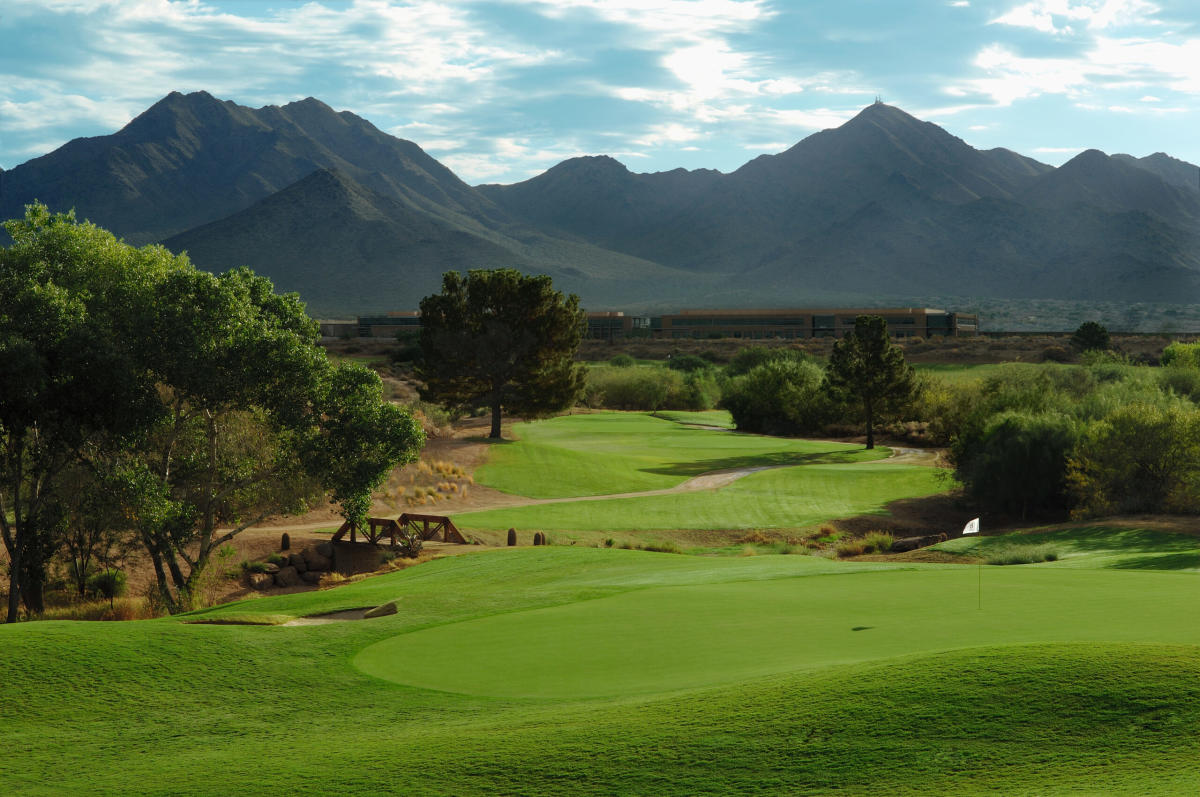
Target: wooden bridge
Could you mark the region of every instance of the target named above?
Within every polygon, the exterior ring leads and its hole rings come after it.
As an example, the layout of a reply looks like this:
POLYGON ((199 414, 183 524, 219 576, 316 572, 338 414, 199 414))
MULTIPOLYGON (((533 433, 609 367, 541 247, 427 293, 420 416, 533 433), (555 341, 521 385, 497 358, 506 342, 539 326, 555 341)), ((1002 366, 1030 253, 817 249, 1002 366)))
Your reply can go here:
POLYGON ((397 544, 396 536, 406 529, 413 531, 425 542, 441 536, 442 541, 463 544, 468 544, 467 540, 447 516, 443 516, 403 513, 398 519, 384 518, 367 518, 367 528, 357 528, 347 521, 342 524, 332 538, 332 542, 341 542, 348 536, 350 542, 356 542, 360 532, 366 543, 377 545, 382 538, 388 537, 392 546, 397 544))

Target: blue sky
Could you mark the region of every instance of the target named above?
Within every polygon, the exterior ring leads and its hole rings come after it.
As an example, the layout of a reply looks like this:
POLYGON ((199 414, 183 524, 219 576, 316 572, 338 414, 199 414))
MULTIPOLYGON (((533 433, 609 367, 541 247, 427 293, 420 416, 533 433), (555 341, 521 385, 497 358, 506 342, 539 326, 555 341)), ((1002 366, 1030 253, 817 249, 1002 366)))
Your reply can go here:
POLYGON ((200 90, 253 107, 315 96, 339 110, 350 110, 390 133, 415 141, 470 183, 520 181, 577 154, 612 154, 637 172, 706 167, 729 171, 761 153, 778 152, 817 130, 837 126, 878 96, 942 127, 979 148, 1005 146, 1054 165, 1089 147, 1142 156, 1159 150, 1200 164, 1200 3, 1195 0, 446 0, 311 2, 188 0, 0 0, 0 167, 10 168, 76 137, 112 133, 167 92, 200 90))

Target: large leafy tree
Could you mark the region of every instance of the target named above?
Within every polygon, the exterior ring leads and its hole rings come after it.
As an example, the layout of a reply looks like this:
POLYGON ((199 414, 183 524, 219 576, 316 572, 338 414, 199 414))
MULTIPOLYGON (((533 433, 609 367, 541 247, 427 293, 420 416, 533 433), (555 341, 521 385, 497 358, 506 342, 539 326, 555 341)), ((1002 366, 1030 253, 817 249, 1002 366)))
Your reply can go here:
POLYGON ((384 403, 378 377, 355 368, 333 369, 318 344, 319 331, 295 295, 276 295, 270 282, 242 268, 217 276, 198 271, 160 247, 133 249, 93 226, 33 206, 24 220, 6 225, 15 245, 0 251, 0 441, 0 533, 10 557, 9 621, 16 619, 18 597, 36 614, 47 560, 62 541, 65 519, 93 510, 70 498, 81 489, 105 489, 152 561, 160 593, 173 611, 190 606, 199 579, 219 545, 268 516, 300 510, 326 490, 357 514, 389 467, 411 459, 423 440, 409 414, 384 403), (78 483, 89 472, 106 476, 90 486, 78 483))
POLYGON ((42 205, 32 205, 23 218, 4 224, 14 243, 0 250, 0 439, 0 534, 9 557, 7 621, 15 621, 22 601, 29 612, 40 613, 46 561, 59 546, 58 535, 66 512, 58 485, 64 474, 88 452, 118 449, 154 423, 161 413, 154 382, 144 364, 143 342, 149 338, 146 323, 153 309, 153 285, 179 263, 162 247, 133 249, 93 225, 76 223, 73 214, 52 214, 42 205))
POLYGON ((527 276, 514 269, 471 270, 465 277, 456 271, 444 274, 442 292, 425 298, 420 303, 422 363, 418 370, 425 398, 462 410, 484 405, 491 410, 491 438, 500 438, 502 410, 532 417, 569 407, 582 392, 585 380, 584 369, 572 361, 587 320, 575 297, 554 290, 549 276, 527 276))
POLYGON ((859 315, 856 319, 854 329, 834 345, 825 375, 830 386, 859 410, 866 426, 867 449, 874 448, 874 425, 878 419, 908 406, 915 396, 918 384, 913 369, 906 362, 902 351, 889 340, 885 319, 878 316, 859 315))

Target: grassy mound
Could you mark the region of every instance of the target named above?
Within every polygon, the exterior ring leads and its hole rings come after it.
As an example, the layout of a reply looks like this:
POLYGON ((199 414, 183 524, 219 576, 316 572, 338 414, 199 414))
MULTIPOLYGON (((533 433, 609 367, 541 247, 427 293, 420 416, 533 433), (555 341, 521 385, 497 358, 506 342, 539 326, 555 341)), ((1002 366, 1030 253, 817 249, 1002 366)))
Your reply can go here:
POLYGON ((1066 793, 1183 794, 1200 790, 1200 632, 1194 621, 1194 578, 1176 573, 1025 567, 985 568, 983 612, 974 608, 976 568, 832 562, 804 557, 701 558, 604 549, 538 548, 462 555, 330 591, 259 599, 181 619, 272 619, 399 600, 400 614, 375 620, 303 627, 189 625, 178 620, 102 624, 51 622, 0 627, 1 780, 7 794, 118 793, 231 794, 421 793, 626 794, 828 793, 885 794, 1066 793), (392 680, 373 677, 361 669, 371 657, 393 662, 392 680), (555 668, 536 663, 556 638, 555 668), (589 682, 568 672, 593 666, 589 682), (674 656, 657 673, 652 656, 674 656))

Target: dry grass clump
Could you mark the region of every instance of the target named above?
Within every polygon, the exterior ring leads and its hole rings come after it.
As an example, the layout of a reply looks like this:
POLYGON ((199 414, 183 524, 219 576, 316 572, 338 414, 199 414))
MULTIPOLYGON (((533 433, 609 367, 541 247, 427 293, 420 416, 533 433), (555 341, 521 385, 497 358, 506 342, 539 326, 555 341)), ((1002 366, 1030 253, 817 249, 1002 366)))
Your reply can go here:
POLYGON ((762 545, 772 544, 773 540, 761 531, 756 529, 748 532, 736 541, 740 544, 749 545, 755 544, 762 545))
POLYGON ((144 596, 117 597, 111 603, 107 599, 72 603, 59 606, 47 607, 40 620, 117 621, 151 619, 162 615, 162 608, 144 596))

